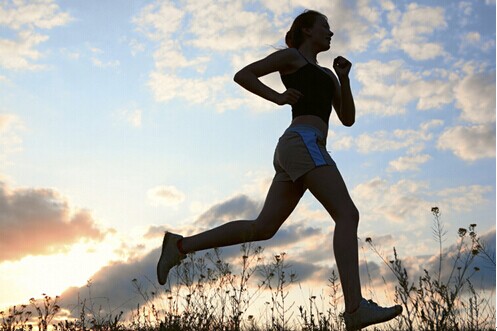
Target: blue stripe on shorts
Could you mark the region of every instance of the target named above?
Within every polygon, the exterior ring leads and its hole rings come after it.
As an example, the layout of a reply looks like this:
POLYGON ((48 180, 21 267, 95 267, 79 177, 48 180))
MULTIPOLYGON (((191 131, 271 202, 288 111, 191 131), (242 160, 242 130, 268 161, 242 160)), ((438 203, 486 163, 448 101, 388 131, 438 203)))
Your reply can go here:
POLYGON ((317 139, 318 135, 314 130, 310 130, 305 128, 300 128, 292 128, 291 131, 298 133, 301 137, 316 167, 319 166, 327 165, 327 163, 323 156, 321 151, 317 143, 317 139))

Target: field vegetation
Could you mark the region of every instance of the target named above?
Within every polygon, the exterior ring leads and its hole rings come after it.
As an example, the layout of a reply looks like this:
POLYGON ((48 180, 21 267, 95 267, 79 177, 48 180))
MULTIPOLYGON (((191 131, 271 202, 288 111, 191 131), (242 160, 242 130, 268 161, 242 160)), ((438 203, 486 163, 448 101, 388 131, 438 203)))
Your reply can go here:
MULTIPOLYGON (((265 263, 263 248, 250 243, 241 246, 241 254, 238 265, 232 265, 223 260, 221 249, 214 249, 202 255, 192 254, 177 267, 171 270, 173 280, 164 289, 154 286, 151 291, 135 278, 130 283, 143 299, 130 314, 104 309, 96 304, 91 297, 91 281, 87 282, 89 296, 81 299, 76 308, 79 316, 75 318, 61 318, 63 310, 59 305, 59 297, 54 298, 44 294, 41 299, 32 299, 25 305, 11 307, 8 311, 0 312, 0 331, 27 330, 41 330, 80 331, 93 330, 112 331, 116 330, 165 331, 233 331, 300 330, 305 331, 346 330, 341 315, 343 307, 339 279, 336 272, 332 271, 326 288, 319 297, 312 295, 297 302, 289 300, 289 294, 298 284, 298 275, 292 272, 285 252, 272 257, 265 263), (264 307, 259 314, 250 314, 250 309, 257 301, 261 307, 261 299, 264 307)), ((481 269, 474 264, 477 258, 483 267, 495 270, 495 253, 490 252, 486 243, 481 240, 476 231, 476 223, 458 230, 456 241, 457 251, 453 251, 449 260, 443 245, 447 235, 442 222, 440 210, 435 206, 431 211, 434 217, 432 233, 438 245, 437 268, 428 270, 414 278, 393 247, 393 259, 387 259, 371 238, 364 239, 370 250, 380 258, 396 279, 392 289, 394 302, 403 306, 403 315, 388 323, 369 327, 368 330, 428 331, 433 330, 494 330, 496 326, 495 293, 487 294, 472 282, 481 269)))

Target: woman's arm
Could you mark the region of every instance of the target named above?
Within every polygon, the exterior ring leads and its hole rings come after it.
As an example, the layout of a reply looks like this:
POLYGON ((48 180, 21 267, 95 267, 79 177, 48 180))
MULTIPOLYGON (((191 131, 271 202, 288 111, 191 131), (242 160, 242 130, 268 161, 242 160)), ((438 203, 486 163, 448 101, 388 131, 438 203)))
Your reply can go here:
POLYGON ((298 57, 296 57, 296 50, 292 49, 286 49, 276 52, 263 59, 248 65, 236 73, 233 80, 249 91, 265 99, 280 105, 296 103, 302 95, 300 92, 294 89, 288 89, 283 93, 279 93, 261 82, 258 78, 273 72, 287 70, 298 57))
POLYGON ((336 91, 333 104, 339 118, 343 125, 348 126, 352 126, 355 122, 355 106, 350 86, 350 81, 348 75, 350 71, 352 64, 347 60, 340 56, 335 59, 333 66, 334 69, 337 74, 339 81, 336 91))

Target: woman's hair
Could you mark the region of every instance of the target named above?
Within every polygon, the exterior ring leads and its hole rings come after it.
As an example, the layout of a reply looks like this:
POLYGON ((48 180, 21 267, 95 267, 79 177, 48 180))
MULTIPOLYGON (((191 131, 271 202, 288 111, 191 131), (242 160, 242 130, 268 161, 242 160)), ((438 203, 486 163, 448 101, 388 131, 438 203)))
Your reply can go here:
POLYGON ((318 17, 322 17, 326 18, 326 16, 316 11, 312 10, 306 10, 295 18, 290 29, 287 33, 285 37, 285 42, 289 48, 299 48, 305 40, 305 35, 303 31, 304 28, 312 28, 318 17))

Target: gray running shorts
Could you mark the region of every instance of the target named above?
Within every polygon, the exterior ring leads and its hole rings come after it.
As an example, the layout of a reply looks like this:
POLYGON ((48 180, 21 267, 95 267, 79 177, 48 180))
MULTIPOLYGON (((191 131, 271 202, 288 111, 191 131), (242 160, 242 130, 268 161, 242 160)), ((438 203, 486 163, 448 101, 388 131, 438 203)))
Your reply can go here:
POLYGON ((274 155, 273 165, 276 171, 273 181, 295 181, 302 176, 311 170, 317 167, 329 165, 336 165, 334 161, 326 150, 326 139, 318 128, 308 125, 299 124, 290 126, 279 139, 274 155))

